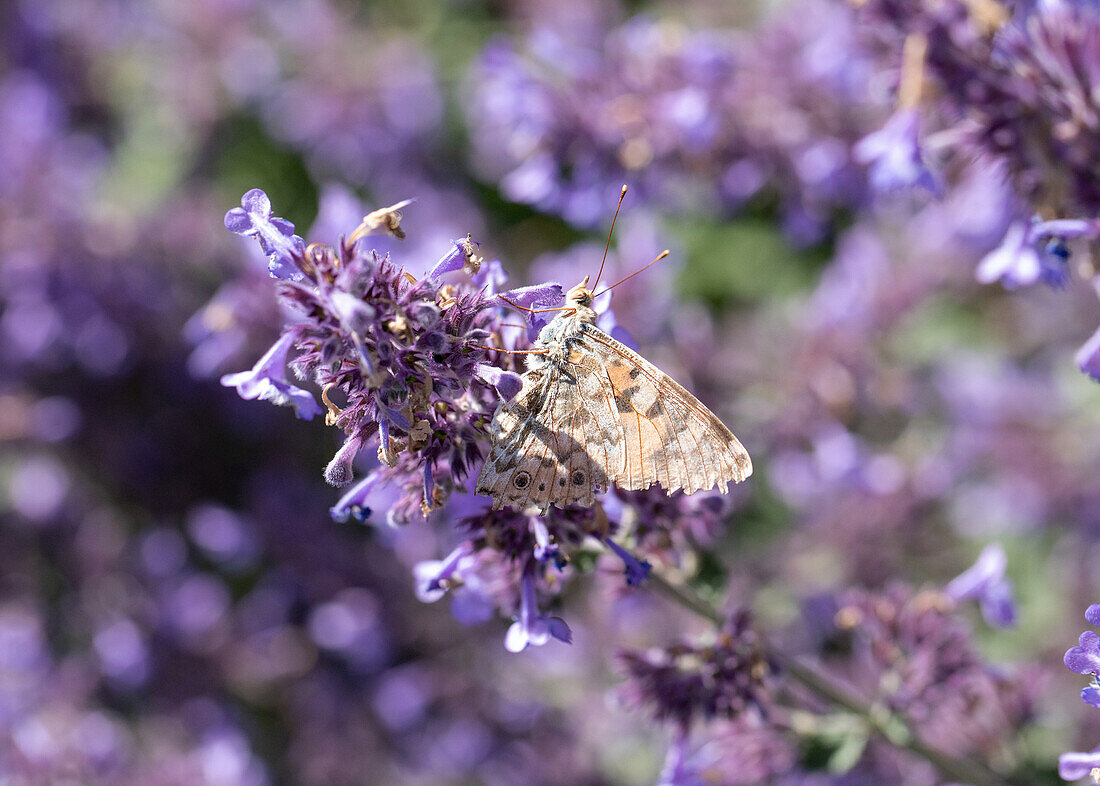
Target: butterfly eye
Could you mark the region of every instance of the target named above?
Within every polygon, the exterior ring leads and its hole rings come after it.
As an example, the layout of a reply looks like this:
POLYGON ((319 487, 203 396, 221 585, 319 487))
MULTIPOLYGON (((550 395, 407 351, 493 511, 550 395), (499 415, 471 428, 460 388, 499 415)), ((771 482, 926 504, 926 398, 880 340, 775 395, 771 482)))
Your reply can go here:
POLYGON ((580 470, 575 470, 571 476, 571 480, 574 485, 579 486, 583 486, 585 482, 586 476, 584 472, 580 470))
POLYGON ((529 473, 525 471, 519 471, 513 478, 512 482, 515 487, 521 489, 526 488, 530 483, 531 479, 529 473))

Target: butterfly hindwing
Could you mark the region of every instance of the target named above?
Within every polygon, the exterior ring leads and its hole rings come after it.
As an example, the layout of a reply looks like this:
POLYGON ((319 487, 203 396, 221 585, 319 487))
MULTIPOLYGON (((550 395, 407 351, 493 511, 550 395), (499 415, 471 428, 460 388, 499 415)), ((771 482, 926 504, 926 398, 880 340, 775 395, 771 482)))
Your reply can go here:
POLYGON ((593 359, 575 355, 560 367, 548 364, 526 372, 521 392, 498 409, 492 424, 493 448, 483 467, 476 491, 493 496, 494 507, 505 505, 518 509, 535 506, 543 510, 551 503, 561 508, 570 505, 591 506, 595 503, 594 489, 606 489, 609 481, 608 467, 618 470, 623 464, 621 433, 617 426, 611 395, 600 368, 593 359))
POLYGON ((738 482, 749 476, 752 470, 748 453, 724 424, 689 392, 642 357, 589 323, 582 325, 577 350, 588 358, 594 358, 602 369, 611 394, 622 436, 623 469, 609 476, 618 487, 628 490, 640 490, 659 482, 669 493, 681 489, 689 494, 718 485, 725 491, 728 482, 738 482))

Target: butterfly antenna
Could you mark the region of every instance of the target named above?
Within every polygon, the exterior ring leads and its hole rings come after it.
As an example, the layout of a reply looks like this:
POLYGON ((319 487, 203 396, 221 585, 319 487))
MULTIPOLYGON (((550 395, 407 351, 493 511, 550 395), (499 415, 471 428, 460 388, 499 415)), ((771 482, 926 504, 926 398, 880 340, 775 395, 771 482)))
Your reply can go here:
POLYGON ((627 186, 625 183, 622 187, 618 203, 611 225, 600 268, 595 281, 592 286, 593 291, 598 284, 603 271, 610 245, 612 235, 620 208, 627 192, 627 186))
POLYGON ((666 249, 652 261, 643 267, 620 280, 614 284, 605 288, 604 290, 597 294, 593 295, 594 298, 599 296, 609 291, 628 280, 651 267, 669 255, 670 251, 666 249))

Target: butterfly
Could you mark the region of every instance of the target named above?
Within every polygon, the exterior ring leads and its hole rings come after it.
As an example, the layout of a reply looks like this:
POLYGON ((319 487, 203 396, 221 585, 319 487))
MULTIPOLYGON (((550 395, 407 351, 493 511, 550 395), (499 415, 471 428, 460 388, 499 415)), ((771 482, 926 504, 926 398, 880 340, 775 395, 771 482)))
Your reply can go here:
POLYGON ((752 471, 749 454, 729 429, 688 391, 638 354, 599 329, 587 277, 567 293, 566 306, 540 333, 528 355, 520 393, 498 407, 490 427, 492 446, 476 484, 476 493, 492 496, 494 508, 509 506, 519 511, 534 506, 544 513, 549 506, 594 506, 596 493, 605 491, 613 483, 623 490, 641 490, 657 483, 670 494, 679 489, 688 494, 744 480, 752 471))

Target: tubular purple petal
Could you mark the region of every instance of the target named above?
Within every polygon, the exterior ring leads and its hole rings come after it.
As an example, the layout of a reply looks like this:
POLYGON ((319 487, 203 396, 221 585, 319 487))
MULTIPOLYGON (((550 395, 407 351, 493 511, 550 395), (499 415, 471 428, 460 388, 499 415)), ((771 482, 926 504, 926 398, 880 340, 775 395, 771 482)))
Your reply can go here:
POLYGON ((362 439, 357 435, 352 435, 345 440, 344 444, 334 456, 325 469, 324 474, 326 482, 333 486, 340 487, 350 484, 354 478, 353 463, 362 445, 362 439))
POLYGON ((247 400, 257 399, 269 401, 280 406, 292 406, 299 418, 309 420, 323 411, 312 394, 291 384, 286 378, 287 355, 295 340, 294 332, 288 331, 265 353, 251 370, 221 376, 220 384, 226 387, 235 387, 241 397, 247 400))
POLYGON ((1063 754, 1059 757, 1058 771, 1061 778, 1068 781, 1073 781, 1088 777, 1094 768, 1100 767, 1100 747, 1090 753, 1070 752, 1063 754))
POLYGON ((1080 674, 1100 674, 1100 635, 1092 631, 1085 631, 1080 636, 1078 646, 1070 648, 1064 655, 1064 664, 1069 670, 1080 674))
POLYGON ((647 561, 640 561, 608 537, 602 541, 622 560, 625 566, 624 573, 628 586, 636 586, 642 583, 648 577, 652 567, 647 561))
POLYGON ((509 401, 519 393, 522 387, 522 379, 518 374, 486 364, 477 364, 477 377, 493 386, 499 393, 502 401, 509 401))
POLYGON ((1100 328, 1078 349, 1075 355, 1075 363, 1081 371, 1096 381, 1100 381, 1100 328))

